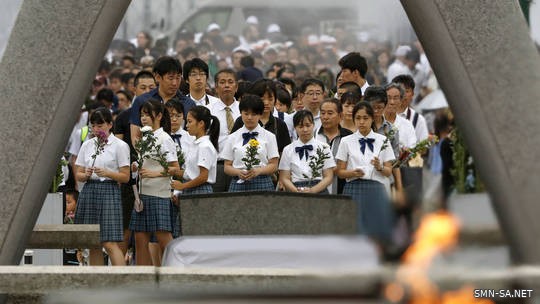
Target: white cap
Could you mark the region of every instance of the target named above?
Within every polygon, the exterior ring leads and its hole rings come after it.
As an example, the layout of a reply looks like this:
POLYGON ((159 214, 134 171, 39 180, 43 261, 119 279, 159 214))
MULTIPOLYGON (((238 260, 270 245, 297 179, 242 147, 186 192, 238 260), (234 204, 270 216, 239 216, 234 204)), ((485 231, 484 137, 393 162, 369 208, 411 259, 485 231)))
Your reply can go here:
POLYGON ((308 39, 308 44, 311 45, 317 45, 319 43, 319 39, 317 35, 313 34, 312 34, 308 36, 307 41, 308 39))
POLYGON ((207 32, 210 32, 216 30, 221 30, 221 27, 216 23, 211 23, 207 28, 207 32))
POLYGON ((399 45, 396 50, 394 55, 397 56, 405 56, 410 50, 411 52, 411 47, 407 45, 399 45))
POLYGON ((232 50, 232 53, 239 52, 243 52, 247 54, 248 55, 252 54, 251 53, 251 50, 242 45, 238 46, 232 50))
POLYGON ((276 24, 270 24, 267 29, 267 33, 279 33, 280 31, 280 26, 276 24))
POLYGON ((253 16, 249 16, 246 20, 246 23, 249 24, 254 25, 258 25, 259 23, 258 19, 257 17, 252 15, 253 16))

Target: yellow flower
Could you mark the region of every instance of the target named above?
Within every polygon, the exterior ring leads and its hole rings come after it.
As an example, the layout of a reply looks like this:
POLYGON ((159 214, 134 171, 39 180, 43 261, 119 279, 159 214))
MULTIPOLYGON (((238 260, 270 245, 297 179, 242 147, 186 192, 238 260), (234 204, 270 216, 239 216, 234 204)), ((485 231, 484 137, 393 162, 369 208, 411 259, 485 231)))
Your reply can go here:
POLYGON ((257 148, 259 146, 259 142, 255 139, 251 139, 248 143, 250 147, 257 148))

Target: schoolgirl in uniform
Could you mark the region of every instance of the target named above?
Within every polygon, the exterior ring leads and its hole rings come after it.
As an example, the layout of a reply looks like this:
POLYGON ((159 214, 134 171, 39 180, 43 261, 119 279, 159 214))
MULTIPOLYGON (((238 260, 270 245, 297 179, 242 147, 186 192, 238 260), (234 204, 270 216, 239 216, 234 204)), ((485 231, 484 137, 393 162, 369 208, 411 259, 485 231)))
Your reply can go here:
POLYGON ((242 97, 239 108, 244 126, 239 129, 230 135, 226 143, 221 155, 224 160, 224 170, 227 175, 233 176, 229 189, 230 192, 256 191, 273 191, 274 187, 271 176, 277 169, 279 156, 276 139, 275 135, 259 125, 259 120, 264 110, 264 104, 261 98, 255 95, 247 94, 242 97), (246 150, 251 139, 257 140, 258 144, 257 157, 260 161, 259 165, 254 166, 251 170, 247 170, 245 163, 241 160, 246 156, 246 150))
POLYGON ((79 152, 76 163, 77 167, 76 179, 80 182, 85 182, 77 202, 75 217, 75 224, 100 224, 100 241, 110 257, 112 265, 125 265, 124 258, 118 243, 123 241, 122 207, 119 183, 125 183, 129 181, 130 152, 127 144, 110 133, 113 118, 109 109, 103 107, 97 109, 90 117, 92 131, 95 137, 83 143, 79 152), (102 145, 103 149, 97 154, 98 132, 103 132, 106 143, 102 145), (91 157, 96 154, 95 160, 91 157))
POLYGON ((347 180, 342 194, 350 195, 357 204, 357 219, 359 232, 373 238, 381 244, 388 244, 391 240, 391 233, 393 225, 391 204, 383 183, 384 179, 388 178, 392 173, 391 162, 395 157, 390 143, 384 144, 386 137, 374 132, 372 128, 374 117, 373 107, 366 102, 360 102, 353 108, 353 119, 358 131, 342 139, 336 155, 338 176, 347 180))
MULTIPOLYGON (((173 226, 172 221, 172 212, 170 186, 170 178, 164 173, 165 169, 158 161, 151 159, 146 159, 143 163, 142 168, 139 168, 139 174, 141 178, 140 198, 143 203, 143 210, 139 212, 133 210, 130 225, 130 229, 135 232, 136 250, 136 261, 137 265, 151 265, 151 261, 148 248, 148 243, 150 239, 151 233, 154 233, 160 246, 162 253, 166 246, 172 239, 173 226)), ((159 101, 155 99, 150 99, 140 107, 140 117, 142 125, 151 127, 156 138, 156 144, 160 146, 161 153, 166 153, 166 160, 170 168, 178 167, 178 163, 175 144, 169 134, 170 130, 170 118, 163 104, 159 101)), ((155 150, 150 152, 154 154, 155 150)))
POLYGON ((173 189, 183 191, 183 195, 212 193, 213 189, 211 185, 215 183, 216 179, 216 170, 218 153, 219 123, 217 117, 211 115, 209 109, 204 106, 195 106, 188 112, 186 126, 189 134, 196 138, 194 142, 191 146, 184 150, 186 159, 185 168, 183 175, 184 182, 174 180, 170 183, 173 189))
POLYGON ((314 125, 313 114, 306 110, 301 110, 296 112, 293 118, 293 123, 299 138, 284 148, 279 165, 280 172, 279 177, 280 182, 288 192, 302 192, 328 194, 327 186, 332 183, 333 177, 333 169, 336 165, 329 146, 326 144, 318 141, 313 137, 314 125), (309 163, 312 156, 317 156, 317 149, 321 149, 328 158, 324 161, 322 169, 318 171, 319 177, 313 178, 312 170, 309 163))

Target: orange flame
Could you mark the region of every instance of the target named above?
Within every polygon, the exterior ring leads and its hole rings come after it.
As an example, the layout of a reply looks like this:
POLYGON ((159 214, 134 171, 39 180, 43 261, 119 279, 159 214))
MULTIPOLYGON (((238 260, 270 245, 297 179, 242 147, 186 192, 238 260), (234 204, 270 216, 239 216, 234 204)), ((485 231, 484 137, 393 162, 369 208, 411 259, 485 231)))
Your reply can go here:
POLYGON ((428 279, 428 270, 434 258, 440 253, 449 251, 455 247, 458 241, 460 224, 457 218, 451 214, 445 211, 439 211, 434 213, 424 216, 417 230, 414 235, 413 242, 404 254, 402 258, 402 266, 398 269, 397 274, 398 283, 392 283, 387 285, 384 291, 385 297, 392 302, 400 302, 405 296, 405 287, 409 293, 408 303, 413 304, 467 304, 471 303, 476 304, 483 304, 494 303, 490 300, 482 299, 475 299, 473 296, 473 287, 469 286, 465 286, 456 291, 446 292, 441 295, 437 286, 428 279))

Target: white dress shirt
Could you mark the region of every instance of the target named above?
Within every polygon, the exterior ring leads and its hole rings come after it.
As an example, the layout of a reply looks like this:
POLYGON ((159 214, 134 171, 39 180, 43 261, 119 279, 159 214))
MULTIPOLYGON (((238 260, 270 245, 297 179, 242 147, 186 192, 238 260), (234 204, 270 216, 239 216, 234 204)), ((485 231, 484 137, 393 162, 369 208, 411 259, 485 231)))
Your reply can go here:
MULTIPOLYGON (((369 179, 381 182, 385 187, 389 187, 390 182, 389 178, 383 175, 378 171, 374 167, 371 162, 377 155, 381 163, 387 162, 395 159, 395 157, 390 143, 387 143, 386 147, 381 150, 386 137, 372 131, 364 138, 372 138, 376 140, 373 143, 373 151, 370 150, 367 143, 363 154, 361 151, 360 139, 365 137, 358 131, 342 139, 336 156, 336 160, 340 160, 347 163, 346 170, 362 169, 364 173, 363 179, 369 179)), ((349 178, 345 181, 351 181, 357 178, 349 178)))
POLYGON ((216 177, 217 152, 210 140, 209 136, 205 135, 195 140, 189 148, 184 150, 186 163, 183 178, 188 181, 194 179, 200 175, 200 166, 209 170, 207 182, 211 184, 215 183, 216 177))
POLYGON ((242 160, 245 156, 248 143, 243 146, 243 133, 250 132, 258 132, 256 138, 259 143, 258 152, 258 157, 261 163, 257 167, 262 167, 267 165, 270 159, 279 157, 279 155, 276 138, 274 134, 266 130, 259 125, 251 131, 244 126, 233 133, 228 137, 224 148, 220 155, 222 159, 233 161, 233 167, 239 169, 246 169, 244 162, 242 160))
MULTIPOLYGON (((103 151, 98 154, 95 160, 94 167, 106 169, 115 172, 119 172, 120 167, 130 166, 130 154, 129 145, 112 134, 110 134, 107 139, 107 143, 104 147, 103 151)), ((75 165, 86 168, 91 168, 93 162, 92 155, 94 155, 96 151, 96 147, 98 138, 95 137, 84 142, 81 147, 75 165)), ((110 180, 110 178, 102 177, 98 177, 94 172, 90 178, 90 179, 103 181, 110 180)))
MULTIPOLYGON (((219 100, 213 103, 210 103, 208 107, 212 115, 216 116, 220 123, 220 132, 218 141, 219 151, 220 154, 223 151, 227 138, 229 135, 226 116, 226 112, 225 108, 228 107, 222 101, 218 99, 219 100)), ((239 109, 239 102, 235 100, 230 106, 232 116, 234 122, 241 115, 239 109)))
POLYGON ((196 105, 206 106, 204 107, 209 107, 210 105, 211 104, 215 102, 220 101, 220 99, 210 95, 206 94, 200 99, 196 99, 190 94, 186 95, 195 102, 196 105), (207 97, 208 99, 208 105, 207 102, 207 97))
MULTIPOLYGON (((424 116, 419 113, 418 112, 418 117, 416 126, 413 125, 415 131, 416 139, 417 137, 417 142, 424 140, 428 138, 429 134, 426 121, 424 117, 424 116)), ((412 125, 416 111, 409 107, 403 112, 398 114, 400 116, 410 121, 412 125)))
POLYGON ((411 122, 397 114, 394 122, 389 122, 393 125, 399 130, 399 140, 400 148, 406 147, 407 148, 411 148, 415 146, 417 142, 416 133, 414 128, 411 122))
POLYGON ((323 149, 324 153, 330 157, 324 161, 323 167, 320 173, 320 177, 313 179, 316 180, 321 180, 323 176, 322 171, 326 169, 333 168, 336 166, 335 161, 329 146, 326 144, 312 138, 306 143, 304 143, 299 139, 286 146, 283 151, 279 165, 279 170, 290 171, 291 175, 291 180, 293 183, 303 181, 309 181, 312 175, 312 171, 309 165, 310 158, 317 155, 316 154, 317 149, 323 149), (301 147, 305 145, 313 145, 313 150, 309 151, 309 156, 305 156, 300 160, 300 154, 296 152, 296 147, 301 147), (304 175, 308 176, 307 179, 304 175))

